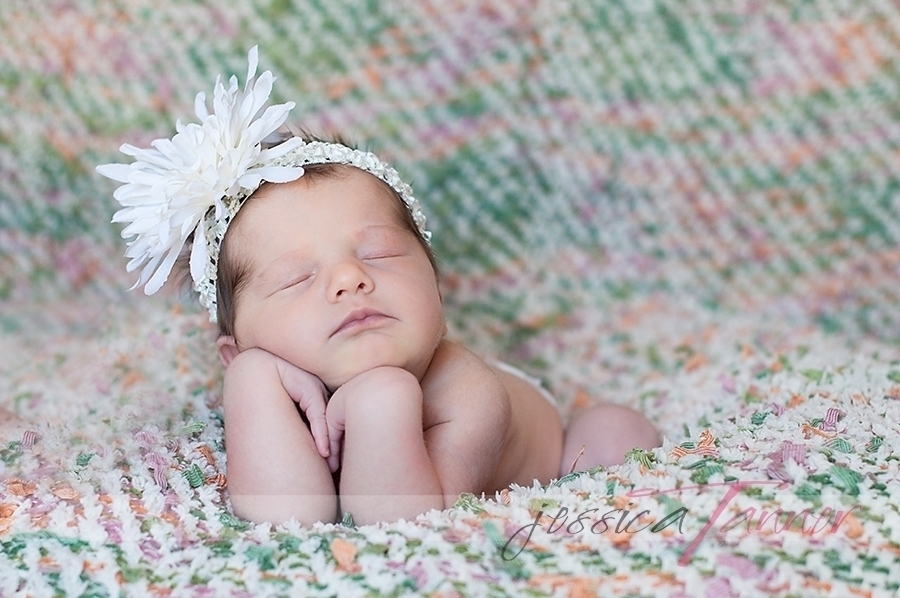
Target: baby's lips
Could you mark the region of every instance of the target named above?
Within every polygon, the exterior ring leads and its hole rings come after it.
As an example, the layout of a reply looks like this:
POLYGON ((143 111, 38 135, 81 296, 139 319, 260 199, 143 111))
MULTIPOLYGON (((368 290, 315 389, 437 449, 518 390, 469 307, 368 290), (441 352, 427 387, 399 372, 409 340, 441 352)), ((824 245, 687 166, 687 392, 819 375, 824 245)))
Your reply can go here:
POLYGON ((377 316, 388 317, 384 314, 376 310, 369 308, 359 308, 351 311, 342 321, 337 328, 333 331, 331 336, 333 336, 341 331, 348 325, 356 321, 365 319, 370 316, 377 316))

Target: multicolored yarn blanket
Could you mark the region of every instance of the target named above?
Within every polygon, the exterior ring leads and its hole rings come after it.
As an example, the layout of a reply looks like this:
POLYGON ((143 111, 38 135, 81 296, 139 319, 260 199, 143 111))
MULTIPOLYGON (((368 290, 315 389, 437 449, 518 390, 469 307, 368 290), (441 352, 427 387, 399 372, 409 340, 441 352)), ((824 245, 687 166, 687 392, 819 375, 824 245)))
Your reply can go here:
POLYGON ((3 0, 0 4, 0 448, 0 596, 706 596, 891 596, 900 593, 900 140, 900 5, 876 0, 635 0, 336 1, 3 0), (252 525, 229 511, 215 334, 198 305, 174 287, 152 299, 130 292, 109 183, 94 173, 95 164, 119 160, 117 146, 171 136, 175 118, 191 119, 193 96, 221 73, 243 75, 248 48, 259 43, 261 67, 277 74, 276 101, 296 100, 294 125, 318 132, 340 132, 392 162, 417 191, 435 235, 450 334, 483 355, 502 358, 544 379, 566 413, 600 399, 629 404, 646 412, 666 436, 662 448, 628 453, 625 464, 485 496, 461 496, 455 507, 390 524, 252 525))

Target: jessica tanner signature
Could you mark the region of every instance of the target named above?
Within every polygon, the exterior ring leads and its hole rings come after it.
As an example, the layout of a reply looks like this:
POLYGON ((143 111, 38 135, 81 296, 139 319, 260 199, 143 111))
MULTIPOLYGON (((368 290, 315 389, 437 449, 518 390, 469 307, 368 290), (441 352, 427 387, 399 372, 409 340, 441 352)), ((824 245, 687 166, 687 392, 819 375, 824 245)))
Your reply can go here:
MULTIPOLYGON (((643 517, 652 513, 646 509, 633 514, 629 509, 610 509, 598 519, 592 516, 600 511, 596 508, 573 514, 577 517, 569 522, 569 508, 561 507, 554 517, 547 514, 550 521, 545 530, 549 533, 554 533, 565 527, 566 532, 573 535, 588 531, 595 534, 602 534, 611 529, 611 523, 618 519, 613 529, 616 534, 640 532, 649 528, 650 532, 655 533, 677 524, 679 533, 683 533, 682 525, 689 510, 683 506, 674 510, 658 521, 638 526, 643 517)), ((697 548, 736 495, 746 488, 753 486, 777 486, 776 490, 783 490, 790 484, 782 481, 767 480, 713 483, 663 490, 647 488, 633 490, 624 495, 629 498, 645 497, 726 485, 728 489, 703 527, 691 541, 679 558, 678 563, 682 567, 688 564, 697 548)), ((810 535, 821 532, 831 525, 830 533, 835 533, 843 522, 860 505, 855 505, 846 511, 826 507, 816 516, 808 508, 799 512, 776 510, 772 512, 761 510, 754 530, 761 531, 768 521, 772 521, 773 531, 777 534, 799 521, 801 533, 810 535), (807 517, 813 517, 811 525, 807 529, 807 517), (779 528, 779 522, 784 517, 783 525, 779 528)), ((532 523, 526 524, 513 533, 500 550, 501 559, 511 560, 517 557, 526 547, 535 529, 540 527, 545 511, 539 510, 532 523)), ((737 514, 722 525, 718 531, 725 532, 746 522, 748 532, 752 532, 751 524, 757 510, 751 506, 737 514)))

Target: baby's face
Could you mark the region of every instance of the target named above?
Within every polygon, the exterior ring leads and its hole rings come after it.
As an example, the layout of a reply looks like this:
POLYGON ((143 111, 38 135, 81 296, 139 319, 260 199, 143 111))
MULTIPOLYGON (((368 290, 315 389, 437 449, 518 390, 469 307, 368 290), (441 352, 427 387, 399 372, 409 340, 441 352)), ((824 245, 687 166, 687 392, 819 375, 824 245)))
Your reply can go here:
POLYGON ((239 221, 229 231, 230 249, 238 259, 247 260, 250 267, 247 282, 237 299, 234 331, 238 349, 261 348, 319 377, 332 391, 359 373, 383 365, 402 367, 422 379, 445 329, 441 301, 435 273, 415 235, 401 224, 393 199, 374 177, 353 167, 335 178, 319 179, 311 183, 302 177, 295 182, 265 185, 242 209, 239 221))

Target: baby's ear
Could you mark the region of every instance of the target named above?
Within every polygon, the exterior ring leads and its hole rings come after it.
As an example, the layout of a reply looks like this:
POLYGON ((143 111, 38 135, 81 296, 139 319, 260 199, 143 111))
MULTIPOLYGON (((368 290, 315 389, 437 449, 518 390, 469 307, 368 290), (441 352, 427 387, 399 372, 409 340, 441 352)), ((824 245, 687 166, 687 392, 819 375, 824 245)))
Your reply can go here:
POLYGON ((239 352, 233 336, 221 335, 216 342, 220 358, 225 367, 227 368, 231 361, 239 352))

